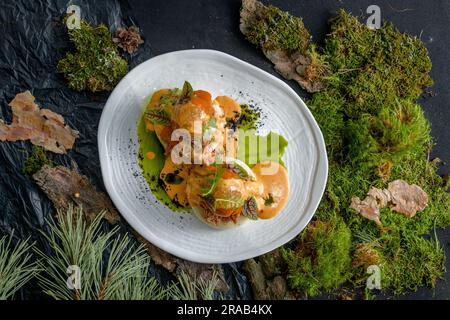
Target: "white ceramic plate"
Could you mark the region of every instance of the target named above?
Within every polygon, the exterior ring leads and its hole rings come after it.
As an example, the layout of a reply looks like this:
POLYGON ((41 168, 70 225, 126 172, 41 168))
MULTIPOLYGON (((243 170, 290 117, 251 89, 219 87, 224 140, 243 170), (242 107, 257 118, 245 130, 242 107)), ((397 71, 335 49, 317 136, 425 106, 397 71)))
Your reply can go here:
POLYGON ((328 167, 324 141, 317 124, 303 101, 287 84, 262 70, 232 56, 214 50, 188 50, 168 53, 152 58, 136 67, 126 75, 113 91, 104 108, 99 127, 98 138, 102 174, 107 191, 117 208, 132 227, 150 242, 173 255, 192 261, 204 263, 227 263, 248 259, 268 252, 284 244, 296 236, 310 221, 321 199, 326 183, 328 167), (142 113, 144 101, 157 89, 180 87, 186 79, 193 87, 210 91, 214 95, 229 95, 241 102, 256 105, 262 109, 262 130, 273 130, 283 135, 289 142, 283 159, 287 167, 291 184, 290 198, 284 210, 275 218, 247 223, 237 228, 222 230, 215 230, 203 224, 191 214, 174 213, 155 199, 148 187, 138 163, 137 155, 139 148, 136 132, 137 123, 142 113))

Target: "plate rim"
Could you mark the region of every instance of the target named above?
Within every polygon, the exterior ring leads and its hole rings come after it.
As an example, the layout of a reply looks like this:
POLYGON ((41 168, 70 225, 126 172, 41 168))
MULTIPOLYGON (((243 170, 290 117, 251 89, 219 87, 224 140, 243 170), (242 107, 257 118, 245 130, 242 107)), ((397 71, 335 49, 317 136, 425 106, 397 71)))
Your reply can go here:
POLYGON ((134 230, 152 244, 165 251, 177 257, 190 261, 200 263, 231 263, 250 259, 274 250, 295 238, 309 223, 317 210, 326 188, 328 177, 328 158, 323 135, 313 115, 303 100, 287 83, 271 74, 243 60, 221 51, 208 49, 188 49, 168 52, 150 58, 137 65, 125 75, 112 91, 104 105, 100 119, 97 133, 98 151, 103 182, 107 192, 120 214, 134 230), (230 60, 265 76, 274 84, 289 92, 300 104, 296 107, 301 108, 311 128, 311 132, 316 142, 318 152, 311 192, 304 211, 308 217, 289 230, 277 240, 259 247, 257 251, 249 256, 248 251, 232 255, 222 259, 192 252, 185 249, 179 249, 172 243, 157 237, 146 228, 135 218, 135 214, 128 211, 114 187, 110 168, 108 161, 108 153, 106 141, 108 105, 113 104, 113 100, 118 94, 116 90, 121 84, 126 82, 144 65, 154 59, 160 59, 165 56, 191 54, 213 55, 230 60))

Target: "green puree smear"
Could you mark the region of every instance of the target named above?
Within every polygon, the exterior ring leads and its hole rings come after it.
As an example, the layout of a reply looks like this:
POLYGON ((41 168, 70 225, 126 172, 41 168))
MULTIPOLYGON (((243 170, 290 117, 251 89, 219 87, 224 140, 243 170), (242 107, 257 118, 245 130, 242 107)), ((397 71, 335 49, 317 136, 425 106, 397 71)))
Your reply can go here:
POLYGON ((186 211, 186 209, 175 203, 168 197, 163 187, 163 183, 160 179, 159 176, 165 162, 164 148, 159 141, 154 131, 147 131, 145 125, 144 116, 142 116, 139 122, 137 131, 138 141, 140 145, 138 157, 140 166, 143 172, 143 174, 154 196, 172 210, 179 212, 186 211), (156 156, 151 160, 146 157, 146 154, 151 151, 156 156))

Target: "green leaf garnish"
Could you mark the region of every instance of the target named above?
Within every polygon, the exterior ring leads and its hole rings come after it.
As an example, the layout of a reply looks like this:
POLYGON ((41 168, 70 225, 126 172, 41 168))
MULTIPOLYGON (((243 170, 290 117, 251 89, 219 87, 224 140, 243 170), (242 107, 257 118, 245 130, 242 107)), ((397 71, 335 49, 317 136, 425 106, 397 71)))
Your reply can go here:
POLYGON ((248 218, 252 220, 256 220, 258 219, 257 210, 257 204, 256 199, 254 196, 250 196, 244 203, 242 213, 243 216, 248 218))
POLYGON ((213 177, 209 176, 205 178, 206 183, 206 187, 203 187, 199 190, 201 191, 201 195, 205 197, 209 195, 213 192, 221 178, 225 170, 221 165, 217 164, 215 165, 216 169, 213 177))
POLYGON ((256 129, 256 125, 259 120, 261 116, 260 112, 250 107, 250 106, 246 104, 242 104, 240 105, 241 109, 241 114, 238 118, 234 120, 236 124, 236 125, 239 129, 246 130, 256 129))
POLYGON ((240 166, 235 164, 228 164, 228 169, 232 172, 238 175, 239 177, 240 178, 245 180, 249 178, 249 174, 240 166))
POLYGON ((217 122, 215 118, 210 118, 207 123, 204 124, 202 129, 204 134, 203 135, 203 139, 206 140, 210 140, 211 138, 211 134, 210 129, 215 128, 217 128, 217 122))
POLYGON ((274 201, 272 193, 269 193, 267 197, 265 199, 264 197, 264 202, 265 206, 269 206, 274 203, 274 201))
POLYGON ((171 121, 170 116, 168 112, 161 108, 153 108, 155 109, 150 109, 145 112, 145 115, 146 119, 150 120, 153 124, 159 125, 170 126, 171 121))
POLYGON ((164 107, 162 106, 166 107, 166 106, 175 104, 178 101, 179 97, 176 93, 167 93, 169 94, 164 94, 160 97, 158 102, 159 106, 164 107))
POLYGON ((244 202, 244 200, 241 195, 242 194, 238 191, 233 191, 235 192, 230 192, 230 193, 229 197, 225 198, 216 198, 214 203, 214 207, 217 209, 237 209, 243 206, 244 202))
POLYGON ((180 99, 180 103, 184 103, 192 99, 193 95, 193 89, 191 84, 187 81, 185 81, 182 89, 180 99))

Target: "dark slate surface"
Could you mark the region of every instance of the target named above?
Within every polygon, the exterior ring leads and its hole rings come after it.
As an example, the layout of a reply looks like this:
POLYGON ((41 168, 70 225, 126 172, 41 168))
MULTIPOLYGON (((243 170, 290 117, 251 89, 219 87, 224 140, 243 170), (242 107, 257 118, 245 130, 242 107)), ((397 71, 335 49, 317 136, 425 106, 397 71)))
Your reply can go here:
MULTIPOLYGON (((434 97, 424 97, 421 102, 432 125, 432 134, 436 142, 431 158, 440 157, 446 164, 440 169, 440 173, 448 173, 450 169, 450 131, 447 126, 450 121, 450 61, 450 1, 441 0, 425 1, 416 0, 406 1, 375 1, 297 0, 262 1, 272 4, 304 18, 305 25, 309 28, 315 41, 321 43, 328 30, 326 21, 334 15, 340 7, 366 19, 366 8, 373 3, 381 7, 382 19, 392 21, 400 30, 421 38, 429 50, 433 65, 432 76, 435 82, 433 87, 434 97)), ((152 56, 172 51, 195 48, 219 50, 235 56, 279 77, 274 71, 270 63, 263 55, 244 39, 238 28, 240 0, 210 0, 188 1, 167 0, 163 1, 148 1, 130 0, 130 5, 137 22, 142 29, 146 40, 150 43, 152 56)), ((415 293, 410 293, 398 298, 417 299, 450 299, 450 272, 445 275, 446 281, 439 281, 436 290, 424 288, 415 293)), ((450 229, 438 231, 438 237, 445 249, 448 258, 450 254, 450 229)), ((304 98, 306 94, 293 82, 287 82, 304 98)), ((446 266, 450 270, 450 259, 447 259, 446 266)))

